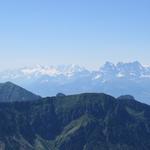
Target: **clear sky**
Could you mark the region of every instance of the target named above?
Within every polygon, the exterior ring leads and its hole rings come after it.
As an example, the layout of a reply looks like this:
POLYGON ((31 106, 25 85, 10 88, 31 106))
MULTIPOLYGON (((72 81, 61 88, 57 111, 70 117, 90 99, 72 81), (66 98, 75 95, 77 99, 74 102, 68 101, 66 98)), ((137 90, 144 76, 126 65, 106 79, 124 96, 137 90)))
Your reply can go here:
POLYGON ((77 64, 93 68, 97 67, 107 61, 117 62, 120 61, 131 61, 138 60, 145 64, 150 64, 150 0, 1 0, 0 3, 0 68, 10 68, 36 64, 48 65, 69 64, 77 64))

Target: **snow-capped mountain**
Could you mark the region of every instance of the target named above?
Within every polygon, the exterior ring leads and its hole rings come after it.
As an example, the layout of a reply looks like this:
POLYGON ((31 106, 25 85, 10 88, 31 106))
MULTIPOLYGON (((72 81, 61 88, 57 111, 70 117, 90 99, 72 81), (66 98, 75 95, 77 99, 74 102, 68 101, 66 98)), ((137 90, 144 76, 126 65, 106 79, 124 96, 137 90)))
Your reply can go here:
POLYGON ((128 63, 124 63, 120 62, 115 65, 115 64, 108 62, 106 62, 104 66, 100 68, 100 69, 99 73, 102 75, 105 80, 111 80, 117 78, 125 78, 133 80, 133 79, 144 78, 150 77, 150 67, 145 67, 138 62, 136 61, 134 62, 128 63))
POLYGON ((71 65, 51 66, 42 66, 38 65, 34 67, 26 67, 15 70, 9 70, 0 72, 0 82, 11 81, 33 92, 43 96, 48 96, 55 95, 60 92, 67 94, 71 94, 85 92, 105 92, 112 95, 117 96, 126 94, 130 94, 136 97, 141 99, 141 101, 145 102, 150 104, 150 66, 144 66, 135 60, 135 62, 125 63, 120 62, 116 64, 110 62, 106 62, 103 66, 101 66, 99 70, 91 71, 83 67, 75 65, 71 65))
POLYGON ((37 77, 45 75, 53 77, 51 76, 57 76, 62 75, 67 76, 69 77, 74 75, 75 73, 85 71, 86 69, 82 67, 75 65, 64 65, 55 67, 53 66, 46 66, 36 65, 36 66, 28 68, 26 67, 15 70, 9 70, 2 72, 1 73, 1 78, 8 78, 13 79, 23 77, 29 77, 27 78, 33 77, 37 77))

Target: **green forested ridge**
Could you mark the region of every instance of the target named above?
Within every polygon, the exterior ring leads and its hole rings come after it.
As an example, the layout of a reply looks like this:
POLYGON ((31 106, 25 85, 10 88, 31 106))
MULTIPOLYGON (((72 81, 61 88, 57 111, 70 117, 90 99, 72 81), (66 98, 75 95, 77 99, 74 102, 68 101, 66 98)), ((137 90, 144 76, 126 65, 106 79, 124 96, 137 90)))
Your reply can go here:
POLYGON ((40 100, 34 101, 19 102, 7 103, 0 103, 0 149, 13 150, 150 150, 150 106, 143 104, 132 99, 128 99, 122 98, 116 99, 110 96, 105 94, 86 93, 84 94, 75 95, 67 96, 60 96, 44 98, 40 100))

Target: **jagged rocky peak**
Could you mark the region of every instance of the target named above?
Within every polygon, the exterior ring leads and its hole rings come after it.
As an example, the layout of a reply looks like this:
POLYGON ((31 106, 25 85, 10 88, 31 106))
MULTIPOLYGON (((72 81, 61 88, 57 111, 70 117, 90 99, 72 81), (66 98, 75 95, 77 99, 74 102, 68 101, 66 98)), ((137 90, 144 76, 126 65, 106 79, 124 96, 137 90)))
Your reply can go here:
POLYGON ((104 69, 108 70, 107 69, 115 70, 116 69, 118 71, 121 69, 127 70, 125 69, 132 70, 141 70, 141 72, 144 68, 144 67, 140 62, 136 61, 124 63, 125 62, 119 62, 116 64, 115 64, 111 62, 108 61, 100 68, 104 69))
POLYGON ((134 61, 132 62, 128 62, 126 63, 122 62, 118 62, 116 66, 120 66, 124 65, 131 66, 129 65, 136 66, 142 66, 140 62, 138 61, 134 61))
POLYGON ((120 62, 115 66, 119 69, 122 69, 128 71, 134 71, 138 72, 139 71, 140 72, 144 70, 145 69, 143 65, 142 67, 142 63, 141 65, 138 61, 133 61, 135 62, 124 63, 120 62))
POLYGON ((104 69, 108 69, 112 70, 116 68, 115 64, 111 63, 113 62, 106 61, 106 63, 100 68, 104 69))

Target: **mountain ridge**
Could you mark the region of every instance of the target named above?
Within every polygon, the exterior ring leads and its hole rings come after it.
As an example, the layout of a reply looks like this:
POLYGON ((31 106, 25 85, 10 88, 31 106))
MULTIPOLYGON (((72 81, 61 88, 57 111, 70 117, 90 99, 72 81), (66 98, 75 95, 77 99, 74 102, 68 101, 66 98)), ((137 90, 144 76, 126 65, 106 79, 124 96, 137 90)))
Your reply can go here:
POLYGON ((0 102, 7 102, 20 101, 24 101, 37 100, 41 98, 40 96, 34 94, 29 91, 28 91, 25 89, 9 81, 8 82, 2 83, 0 83, 0 102))
POLYGON ((116 99, 109 95, 102 93, 81 93, 83 94, 64 96, 48 97, 40 100, 34 101, 18 102, 8 103, 0 103, 0 117, 3 122, 1 120, 0 127, 0 148, 7 150, 27 150, 25 149, 32 150, 36 149, 41 150, 100 150, 98 149, 107 150, 142 150, 150 150, 150 118, 150 106, 139 102, 135 100, 131 99, 116 99))
POLYGON ((4 72, 0 72, 0 83, 8 80, 17 84, 27 89, 32 92, 42 96, 53 96, 58 93, 70 94, 74 94, 86 92, 100 92, 107 93, 116 97, 123 95, 129 94, 140 100, 145 103, 150 104, 150 91, 149 87, 150 83, 150 67, 142 65, 137 61, 126 63, 120 62, 116 64, 110 62, 106 62, 100 69, 91 71, 83 67, 78 66, 74 65, 66 66, 60 66, 56 67, 52 66, 48 67, 49 66, 38 66, 30 68, 24 68, 16 70, 4 72))

